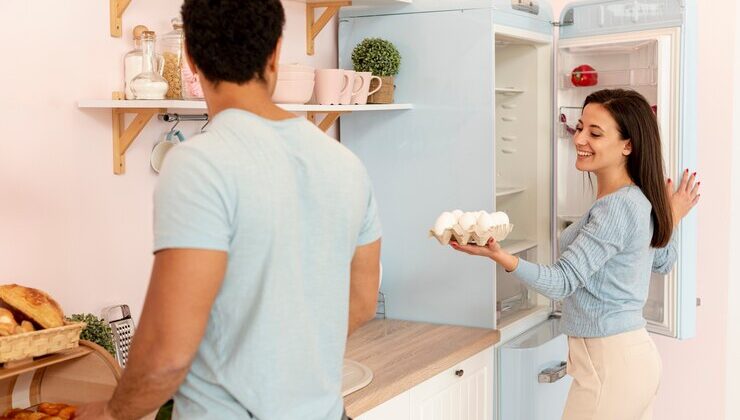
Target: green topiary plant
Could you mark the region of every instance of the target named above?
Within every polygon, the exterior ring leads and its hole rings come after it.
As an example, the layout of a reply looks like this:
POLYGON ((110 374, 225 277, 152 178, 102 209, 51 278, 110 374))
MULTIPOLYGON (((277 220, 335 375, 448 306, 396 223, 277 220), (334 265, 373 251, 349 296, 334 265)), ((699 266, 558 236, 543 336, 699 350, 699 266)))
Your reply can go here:
POLYGON ((352 59, 355 71, 362 72, 372 72, 373 75, 383 77, 394 76, 398 74, 401 62, 401 55, 393 44, 389 41, 378 38, 367 38, 355 47, 352 54, 352 59))
POLYGON ((66 318, 69 322, 84 322, 87 324, 81 333, 80 337, 81 339, 90 341, 95 343, 106 349, 111 355, 115 356, 115 350, 112 338, 112 331, 108 323, 101 319, 91 314, 74 314, 66 318))

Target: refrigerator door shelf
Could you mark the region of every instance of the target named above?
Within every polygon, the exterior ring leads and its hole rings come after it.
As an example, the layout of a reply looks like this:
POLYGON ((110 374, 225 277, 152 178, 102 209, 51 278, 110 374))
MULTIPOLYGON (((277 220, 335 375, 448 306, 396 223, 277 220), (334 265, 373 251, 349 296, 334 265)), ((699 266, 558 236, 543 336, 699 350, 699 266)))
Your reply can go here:
POLYGON ((660 28, 679 27, 683 25, 686 0, 594 0, 577 2, 567 6, 562 11, 560 21, 560 39, 566 39, 587 36, 634 32, 660 28))

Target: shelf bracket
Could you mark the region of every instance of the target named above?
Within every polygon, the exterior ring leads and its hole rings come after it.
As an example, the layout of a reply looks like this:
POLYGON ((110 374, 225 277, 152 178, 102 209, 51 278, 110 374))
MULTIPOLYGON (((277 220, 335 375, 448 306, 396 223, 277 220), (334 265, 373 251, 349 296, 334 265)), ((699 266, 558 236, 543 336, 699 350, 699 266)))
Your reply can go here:
POLYGON ((122 17, 126 9, 130 5, 131 0, 110 0, 110 30, 111 36, 120 38, 122 35, 122 17))
POLYGON ((153 116, 167 111, 164 109, 112 109, 113 151, 113 170, 116 175, 121 175, 125 173, 125 155, 128 149, 133 142, 153 116), (134 119, 126 128, 124 122, 124 115, 128 113, 136 114, 134 119))
MULTIPOLYGON (((133 142, 153 116, 162 113, 166 113, 166 109, 153 108, 147 109, 119 108, 112 108, 112 129, 113 151, 113 172, 117 175, 121 175, 125 173, 125 154, 133 142), (136 114, 134 119, 126 128, 124 118, 125 114, 136 114)), ((123 99, 123 92, 114 92, 112 96, 114 100, 119 99, 123 99)))
POLYGON ((341 7, 351 6, 353 1, 347 0, 348 1, 316 2, 306 4, 307 55, 314 55, 315 51, 315 39, 333 17, 337 15, 341 7), (318 8, 327 8, 316 21, 314 11, 318 8))
POLYGON ((334 125, 334 124, 341 115, 346 112, 327 112, 325 117, 323 118, 321 122, 317 124, 316 117, 320 112, 307 112, 307 119, 314 124, 318 125, 318 128, 325 132, 334 125))

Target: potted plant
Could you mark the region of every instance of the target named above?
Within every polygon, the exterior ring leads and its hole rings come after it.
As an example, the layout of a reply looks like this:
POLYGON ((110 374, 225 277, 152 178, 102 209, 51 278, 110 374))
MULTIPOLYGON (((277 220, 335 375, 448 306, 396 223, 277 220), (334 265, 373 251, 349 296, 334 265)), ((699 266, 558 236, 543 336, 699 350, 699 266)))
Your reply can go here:
MULTIPOLYGON (((401 62, 401 56, 399 52, 393 44, 386 40, 378 38, 367 38, 355 47, 352 54, 352 59, 355 71, 360 72, 370 72, 375 76, 381 77, 382 85, 379 91, 375 93, 368 98, 368 103, 381 104, 393 103, 395 86, 394 85, 394 77, 398 74, 401 62)), ((376 88, 377 81, 372 81, 370 88, 370 92, 376 88)))

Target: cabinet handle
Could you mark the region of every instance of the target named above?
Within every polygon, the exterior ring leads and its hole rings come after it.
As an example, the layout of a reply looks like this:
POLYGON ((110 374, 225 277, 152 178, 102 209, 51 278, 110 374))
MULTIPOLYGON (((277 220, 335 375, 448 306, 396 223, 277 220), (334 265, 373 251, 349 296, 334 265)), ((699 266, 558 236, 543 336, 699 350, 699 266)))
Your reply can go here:
POLYGON ((464 375, 464 370, 462 369, 458 369, 460 370, 456 370, 455 373, 456 376, 461 377, 464 375))

